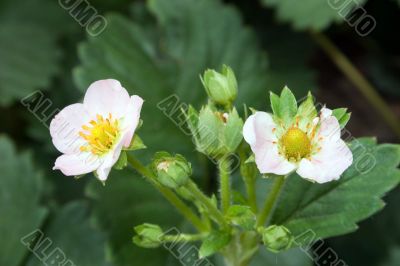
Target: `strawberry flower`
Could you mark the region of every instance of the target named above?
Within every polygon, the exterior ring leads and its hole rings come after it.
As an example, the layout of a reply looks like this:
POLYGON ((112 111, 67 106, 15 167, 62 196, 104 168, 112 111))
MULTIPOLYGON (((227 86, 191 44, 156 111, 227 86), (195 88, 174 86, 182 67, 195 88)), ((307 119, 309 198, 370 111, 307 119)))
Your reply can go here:
POLYGON ((59 170, 64 174, 68 176, 75 176, 95 172, 96 176, 102 181, 106 180, 112 167, 118 160, 122 150, 129 147, 139 122, 141 108, 143 103, 143 99, 136 95, 130 96, 117 80, 109 79, 96 81, 89 86, 84 98, 83 103, 78 103, 67 106, 57 114, 51 122, 50 127, 50 132, 54 146, 63 154, 55 162, 53 170, 59 170))
MULTIPOLYGON (((341 137, 341 126, 339 120, 330 109, 323 107, 318 116, 311 96, 297 109, 296 101, 291 91, 285 88, 280 97, 276 95, 271 94, 272 107, 274 114, 263 112, 256 112, 247 119, 244 125, 243 133, 245 141, 249 144, 255 156, 255 162, 260 172, 266 174, 287 175, 294 171, 302 177, 317 183, 323 183, 339 179, 343 172, 352 164, 353 158, 351 151, 341 137)), ((342 124, 347 122, 350 114, 346 114, 342 124)))

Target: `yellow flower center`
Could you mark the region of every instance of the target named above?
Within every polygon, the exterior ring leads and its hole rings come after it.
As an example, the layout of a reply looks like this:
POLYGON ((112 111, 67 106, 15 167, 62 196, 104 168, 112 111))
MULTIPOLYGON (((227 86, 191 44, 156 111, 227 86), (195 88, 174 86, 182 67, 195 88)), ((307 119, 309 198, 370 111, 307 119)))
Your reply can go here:
POLYGON ((292 160, 299 160, 309 156, 311 152, 311 142, 307 134, 300 129, 296 127, 290 127, 287 131, 280 139, 280 144, 283 152, 287 159, 292 160))
POLYGON ((87 141, 86 145, 80 147, 80 151, 87 151, 92 153, 96 155, 101 155, 109 151, 114 145, 118 135, 118 120, 114 119, 110 113, 107 119, 102 116, 98 114, 96 117, 97 121, 91 120, 88 125, 82 126, 83 131, 80 131, 79 134, 83 139, 87 141))

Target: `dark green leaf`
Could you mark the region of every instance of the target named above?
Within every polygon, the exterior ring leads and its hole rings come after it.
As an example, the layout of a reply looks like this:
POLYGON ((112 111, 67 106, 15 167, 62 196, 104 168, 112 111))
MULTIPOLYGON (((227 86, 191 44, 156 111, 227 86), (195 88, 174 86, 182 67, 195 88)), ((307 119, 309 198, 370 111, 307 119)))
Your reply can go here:
POLYGON ((33 166, 31 155, 26 153, 17 154, 14 146, 10 139, 0 134, 0 168, 1 172, 0 183, 0 211, 1 215, 0 224, 0 235, 3 240, 0 245, 0 265, 14 266, 21 265, 25 256, 29 252, 27 246, 20 242, 23 237, 40 228, 48 211, 39 205, 40 198, 42 190, 42 182, 41 177, 33 166))
POLYGON ((328 27, 331 23, 344 21, 344 18, 338 13, 343 9, 342 13, 351 9, 364 3, 366 0, 354 1, 337 1, 305 0, 301 1, 283 0, 260 0, 266 6, 274 7, 276 9, 277 17, 284 22, 290 22, 295 29, 305 30, 306 29, 322 30, 328 27), (334 6, 331 6, 331 3, 338 3, 334 6))
POLYGON ((374 139, 357 139, 351 142, 350 147, 353 151, 354 163, 343 175, 340 180, 321 185, 308 182, 296 175, 292 175, 288 178, 273 216, 271 223, 285 225, 293 234, 299 243, 303 237, 310 236, 315 233, 315 237, 325 238, 348 233, 356 230, 358 222, 372 215, 384 207, 384 203, 380 198, 400 182, 400 172, 397 168, 400 161, 400 145, 385 144, 377 145, 374 139))
POLYGON ((88 207, 83 202, 74 202, 67 205, 57 212, 44 231, 43 237, 36 243, 36 247, 40 247, 40 243, 46 243, 44 239, 48 238, 52 244, 45 250, 42 249, 42 254, 31 255, 30 259, 26 266, 38 266, 55 264, 54 260, 63 265, 63 261, 68 265, 67 261, 73 262, 73 265, 88 266, 109 266, 110 264, 106 262, 106 247, 105 236, 95 228, 90 222, 88 214, 88 207), (45 259, 39 260, 37 256, 41 257, 44 253, 46 255, 45 259))

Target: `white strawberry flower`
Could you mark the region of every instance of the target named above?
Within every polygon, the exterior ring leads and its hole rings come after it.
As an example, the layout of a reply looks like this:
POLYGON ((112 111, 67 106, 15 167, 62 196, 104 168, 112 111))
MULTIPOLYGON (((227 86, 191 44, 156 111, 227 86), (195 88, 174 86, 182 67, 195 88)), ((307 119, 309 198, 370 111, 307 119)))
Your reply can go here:
MULTIPOLYGON (((341 138, 341 127, 338 118, 332 114, 332 110, 324 107, 318 116, 310 95, 306 102, 298 108, 294 97, 288 89, 281 96, 271 95, 272 104, 274 115, 264 112, 256 112, 247 119, 244 125, 243 132, 244 139, 250 146, 255 156, 255 162, 260 172, 266 174, 287 175, 294 171, 302 177, 313 182, 323 183, 339 179, 345 170, 352 164, 353 158, 352 153, 345 143, 341 138), (285 112, 292 112, 288 117, 285 112)), ((349 118, 349 114, 342 114, 345 124, 349 118)))
POLYGON ((50 127, 50 132, 54 146, 64 154, 57 158, 53 170, 59 170, 64 174, 68 176, 75 176, 95 172, 97 177, 102 181, 106 180, 112 167, 118 160, 123 148, 129 147, 139 122, 141 108, 143 103, 143 99, 136 95, 130 96, 117 80, 108 79, 94 82, 89 87, 84 98, 83 103, 78 103, 67 106, 57 114, 51 122, 50 127))

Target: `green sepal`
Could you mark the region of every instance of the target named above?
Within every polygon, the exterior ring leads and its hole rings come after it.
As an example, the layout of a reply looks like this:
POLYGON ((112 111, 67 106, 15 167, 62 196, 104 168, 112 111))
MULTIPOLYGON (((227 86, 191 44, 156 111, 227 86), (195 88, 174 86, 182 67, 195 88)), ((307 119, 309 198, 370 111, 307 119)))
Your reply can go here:
POLYGON ((79 179, 80 179, 86 175, 87 174, 80 174, 82 175, 78 175, 74 176, 74 179, 78 180, 79 179))
POLYGON ((281 93, 280 100, 279 108, 280 110, 279 112, 285 126, 288 127, 293 121, 293 119, 297 113, 297 102, 295 97, 289 88, 285 86, 281 93))
POLYGON ((230 206, 225 215, 228 220, 234 225, 239 226, 246 230, 253 230, 256 223, 256 217, 249 206, 239 205, 233 205, 231 206, 230 206))
POLYGON ((219 251, 229 244, 229 243, 231 239, 231 234, 228 232, 220 230, 216 231, 212 231, 201 244, 199 252, 199 259, 204 258, 214 254, 215 253, 219 251))
POLYGON ((119 158, 115 164, 114 164, 113 168, 117 170, 121 170, 125 168, 127 165, 128 164, 127 159, 127 152, 125 151, 121 151, 120 157, 119 158))
POLYGON ((338 108, 333 110, 332 111, 332 115, 336 117, 340 125, 340 128, 343 129, 346 125, 350 119, 351 115, 352 114, 347 112, 347 108, 338 108))
POLYGON ((280 124, 288 128, 292 123, 297 113, 298 108, 296 99, 294 95, 286 85, 279 96, 272 92, 270 92, 270 96, 271 108, 273 112, 275 120, 280 124))
POLYGON ((144 145, 144 144, 142 140, 138 135, 134 135, 131 142, 129 146, 125 148, 122 149, 128 151, 132 151, 144 149, 148 148, 144 145))
POLYGON ((244 163, 246 164, 251 163, 255 163, 255 155, 253 154, 251 155, 250 155, 246 161, 244 163))

